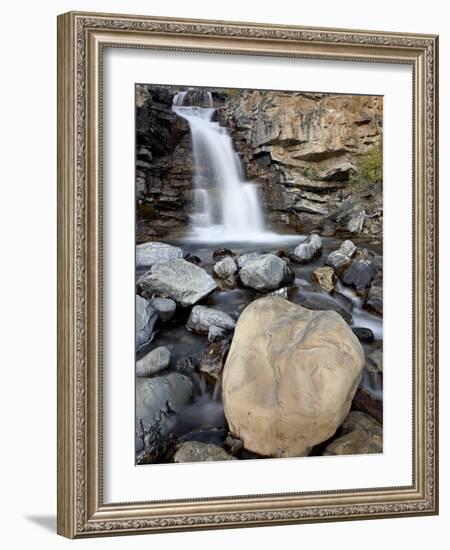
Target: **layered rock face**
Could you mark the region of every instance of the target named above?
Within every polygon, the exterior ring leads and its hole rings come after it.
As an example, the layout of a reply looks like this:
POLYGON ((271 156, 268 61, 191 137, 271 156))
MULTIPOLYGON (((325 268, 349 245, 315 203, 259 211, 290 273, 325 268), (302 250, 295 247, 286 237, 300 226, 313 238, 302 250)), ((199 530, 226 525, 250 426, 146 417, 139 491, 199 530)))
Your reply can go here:
POLYGON ((373 148, 382 146, 382 98, 374 96, 326 95, 322 94, 243 90, 232 95, 222 108, 217 111, 217 119, 231 130, 235 146, 240 153, 249 179, 257 179, 261 184, 265 204, 270 219, 275 225, 303 233, 315 228, 326 234, 382 236, 382 196, 380 183, 367 181, 361 186, 351 185, 360 170, 358 160, 373 148))
POLYGON ((174 92, 162 87, 152 87, 139 84, 136 88, 136 200, 137 242, 144 242, 165 235, 170 231, 186 225, 187 220, 186 195, 192 188, 192 150, 188 123, 172 111, 172 104, 174 92))
POLYGON ((274 295, 255 300, 244 311, 239 318, 223 373, 223 398, 225 414, 232 433, 241 440, 246 449, 264 456, 282 457, 307 455, 312 447, 330 438, 347 416, 360 379, 364 363, 364 352, 358 340, 341 316, 333 311, 311 311, 274 295))

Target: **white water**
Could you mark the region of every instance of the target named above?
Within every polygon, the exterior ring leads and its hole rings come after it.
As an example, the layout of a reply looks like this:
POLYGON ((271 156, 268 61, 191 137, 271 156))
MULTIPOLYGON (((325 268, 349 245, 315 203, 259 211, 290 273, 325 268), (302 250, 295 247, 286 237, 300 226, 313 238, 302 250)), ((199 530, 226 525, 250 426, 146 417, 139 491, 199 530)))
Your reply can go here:
POLYGON ((353 318, 352 326, 357 327, 363 327, 371 329, 376 340, 380 340, 383 339, 383 320, 376 315, 372 314, 363 308, 363 301, 361 297, 357 296, 355 292, 338 281, 336 285, 336 290, 352 300, 353 306, 352 316, 353 318))
POLYGON ((193 210, 191 217, 191 239, 223 242, 244 241, 272 241, 279 236, 265 229, 263 212, 258 194, 258 185, 245 181, 241 164, 238 156, 233 147, 232 141, 225 128, 211 120, 214 110, 211 92, 180 92, 174 97, 173 109, 177 114, 188 121, 192 137, 194 177, 193 210), (191 102, 196 105, 185 105, 191 102))

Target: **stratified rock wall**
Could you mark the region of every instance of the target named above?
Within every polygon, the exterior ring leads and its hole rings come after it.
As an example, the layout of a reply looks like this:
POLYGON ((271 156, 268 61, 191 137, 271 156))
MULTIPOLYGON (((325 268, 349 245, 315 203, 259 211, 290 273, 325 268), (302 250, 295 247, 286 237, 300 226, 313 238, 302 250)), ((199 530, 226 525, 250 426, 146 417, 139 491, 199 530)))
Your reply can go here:
POLYGON ((167 88, 138 85, 136 89, 136 155, 137 243, 155 239, 187 224, 188 220, 186 212, 186 197, 192 190, 192 149, 188 123, 172 111, 172 103, 175 92, 167 88))
POLYGON ((256 179, 260 182, 265 205, 270 220, 277 226, 304 233, 315 229, 324 234, 382 236, 382 185, 376 182, 367 182, 363 185, 354 185, 358 175, 358 159, 374 147, 380 147, 382 142, 382 98, 377 96, 339 95, 270 91, 256 91, 244 90, 232 94, 216 115, 221 124, 229 128, 236 148, 239 152, 249 179, 256 179))

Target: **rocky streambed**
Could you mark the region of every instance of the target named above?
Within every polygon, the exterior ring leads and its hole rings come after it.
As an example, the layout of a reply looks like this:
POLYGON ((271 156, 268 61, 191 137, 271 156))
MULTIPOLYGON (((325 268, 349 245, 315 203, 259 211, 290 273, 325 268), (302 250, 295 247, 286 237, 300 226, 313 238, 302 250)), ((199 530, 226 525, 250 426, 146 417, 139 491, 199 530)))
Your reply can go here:
POLYGON ((382 275, 383 271, 381 249, 377 243, 320 237, 314 234, 308 237, 280 236, 266 243, 233 242, 220 249, 186 239, 137 245, 136 304, 136 460, 138 464, 275 457, 382 452, 382 275))

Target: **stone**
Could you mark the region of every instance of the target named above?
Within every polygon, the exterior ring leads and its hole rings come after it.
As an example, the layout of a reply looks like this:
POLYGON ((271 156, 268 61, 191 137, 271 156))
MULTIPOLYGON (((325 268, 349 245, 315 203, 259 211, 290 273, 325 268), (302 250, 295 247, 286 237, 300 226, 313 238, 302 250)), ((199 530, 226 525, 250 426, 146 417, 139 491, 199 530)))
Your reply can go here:
POLYGON ((326 181, 347 181, 350 175, 355 172, 355 167, 349 162, 344 160, 342 163, 336 162, 333 166, 327 169, 320 174, 321 178, 326 181))
POLYGON ((236 322, 229 314, 211 307, 203 306, 194 306, 192 309, 187 322, 187 328, 193 332, 201 334, 208 334, 211 328, 214 327, 224 331, 231 331, 235 329, 236 322))
POLYGON ((373 418, 367 414, 359 411, 351 411, 343 424, 341 428, 341 437, 337 438, 326 447, 324 455, 341 455, 381 453, 383 450, 383 443, 382 426, 373 418))
POLYGON ((142 294, 149 297, 157 296, 162 297, 169 297, 183 307, 192 306, 212 293, 218 287, 212 278, 205 270, 182 259, 178 259, 168 262, 154 265, 150 270, 142 276, 138 282, 138 286, 141 290, 142 294))
POLYGON ((362 231, 364 223, 366 216, 365 210, 361 207, 354 210, 349 216, 347 224, 347 228, 350 233, 358 234, 362 231))
POLYGON ((322 240, 320 236, 316 234, 312 234, 296 247, 294 251, 294 255, 293 259, 298 262, 303 263, 309 262, 319 256, 320 256, 322 249, 322 240))
POLYGON ((378 269, 370 260, 353 260, 352 262, 345 272, 342 278, 343 282, 357 291, 365 291, 369 286, 378 269))
POLYGON ((383 352, 381 348, 378 348, 371 352, 366 359, 366 369, 373 372, 382 373, 383 371, 383 352))
POLYGON ((229 450, 229 452, 233 455, 239 455, 243 447, 242 441, 229 435, 228 435, 225 440, 225 445, 229 450))
POLYGON ((157 312, 161 321, 168 321, 172 319, 175 313, 176 309, 176 303, 172 299, 166 298, 155 298, 148 301, 157 312))
POLYGON ((199 266, 202 264, 201 258, 195 255, 192 255, 188 254, 184 259, 190 263, 199 266))
POLYGON ((311 311, 279 297, 269 296, 254 300, 243 312, 239 318, 223 372, 223 400, 225 413, 232 436, 241 439, 246 450, 265 456, 277 457, 306 456, 313 446, 329 439, 346 418, 361 377, 364 361, 364 353, 359 341, 339 315, 332 311, 311 311))
POLYGON ((351 240, 345 240, 341 245, 339 249, 330 253, 327 257, 325 263, 327 266, 331 266, 338 275, 349 266, 356 251, 356 247, 351 240))
POLYGON ((370 454, 383 453, 382 441, 382 437, 376 435, 372 435, 366 431, 358 430, 353 431, 336 439, 327 446, 323 454, 325 455, 349 455, 370 454))
POLYGON ((225 331, 222 329, 216 326, 212 326, 209 328, 208 335, 208 342, 213 342, 222 339, 225 335, 225 331))
POLYGON ((281 288, 276 290, 269 293, 269 295, 276 296, 280 296, 287 299, 288 297, 288 289, 287 287, 283 287, 281 288))
POLYGON ((148 377, 157 374, 169 366, 171 355, 169 349, 163 346, 160 346, 151 351, 139 360, 136 363, 136 376, 141 377, 148 377))
POLYGON ((328 215, 328 210, 321 206, 313 202, 306 199, 300 199, 294 204, 293 208, 295 211, 321 215, 328 215))
POLYGON ((362 327, 352 327, 352 329, 354 333, 358 338, 361 342, 370 342, 374 341, 374 334, 372 330, 368 328, 362 327))
POLYGON ((236 460, 235 458, 226 452, 223 448, 213 444, 196 441, 187 441, 178 445, 173 458, 173 462, 178 463, 189 463, 211 461, 215 461, 236 460))
POLYGON ((146 299, 136 294, 136 349, 138 349, 152 340, 155 333, 155 326, 158 320, 158 315, 156 311, 146 299))
POLYGON ((184 253, 181 248, 161 242, 147 242, 136 246, 136 263, 138 267, 150 267, 154 265, 172 260, 183 258, 184 253))
POLYGON ((221 340, 217 340, 210 343, 204 352, 200 361, 199 370, 214 380, 220 380, 223 368, 230 346, 230 342, 227 338, 221 340))
POLYGON ((226 256, 221 260, 214 265, 213 270, 216 276, 222 279, 226 279, 234 274, 237 270, 237 266, 234 260, 231 256, 226 256))
POLYGON ((326 266, 315 269, 312 275, 312 280, 320 285, 326 292, 330 293, 334 290, 336 279, 335 274, 333 268, 326 266))
POLYGON ((341 433, 346 434, 351 432, 357 429, 370 432, 381 436, 382 432, 382 426, 379 422, 369 415, 365 413, 358 411, 351 411, 345 420, 341 427, 341 433))
POLYGON ((340 315, 349 325, 352 321, 352 315, 346 308, 341 305, 330 296, 320 293, 306 293, 303 295, 300 290, 297 300, 305 308, 318 311, 334 311, 340 315))
POLYGON ((247 264, 258 258, 260 254, 256 252, 253 252, 241 255, 237 258, 237 264, 240 269, 244 267, 247 264))
POLYGON ((239 275, 241 283, 246 287, 263 292, 274 290, 284 285, 292 279, 293 274, 289 266, 281 259, 273 254, 263 254, 247 264, 240 270, 239 275))
POLYGON ((235 274, 233 274, 224 279, 217 278, 216 281, 217 287, 218 285, 219 290, 224 291, 232 290, 238 286, 238 280, 235 274))
POLYGON ((175 367, 178 373, 179 372, 183 374, 190 375, 194 373, 195 371, 195 365, 192 358, 188 357, 186 358, 181 358, 177 360, 175 367))
POLYGON ((214 250, 213 255, 213 259, 215 260, 222 259, 228 256, 234 257, 233 256, 235 255, 233 251, 227 248, 222 248, 214 250))
POLYGON ((382 422, 383 416, 383 402, 375 397, 375 396, 360 385, 357 390, 357 391, 353 400, 352 406, 355 410, 360 411, 367 413, 374 418, 380 422, 382 422))
POLYGON ((179 413, 185 406, 191 402, 193 394, 193 384, 189 377, 176 372, 172 372, 165 375, 149 378, 136 378, 136 425, 138 430, 139 428, 141 419, 145 430, 155 426, 159 420, 162 433, 167 434, 173 427, 175 423, 176 415, 169 412, 179 413))
POLYGON ((383 276, 382 271, 378 271, 378 272, 373 278, 364 304, 366 308, 372 310, 381 315, 383 314, 383 276))

